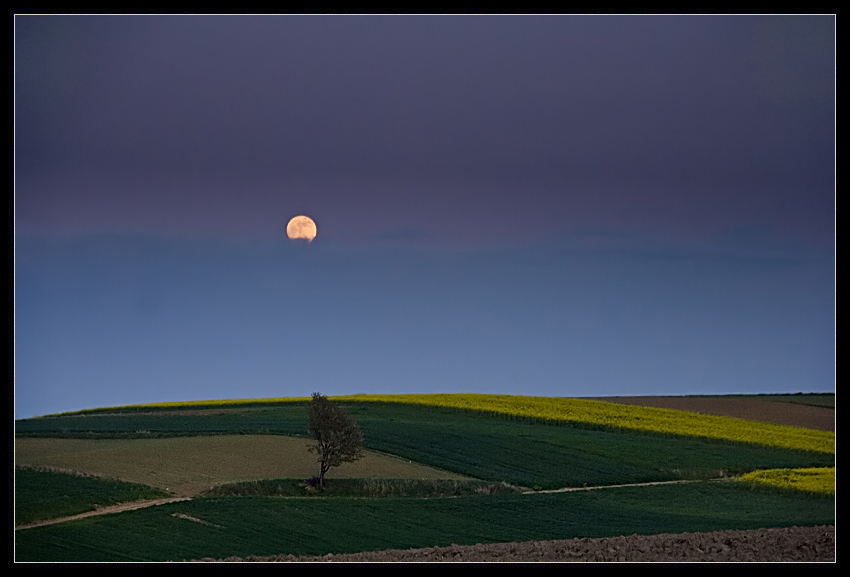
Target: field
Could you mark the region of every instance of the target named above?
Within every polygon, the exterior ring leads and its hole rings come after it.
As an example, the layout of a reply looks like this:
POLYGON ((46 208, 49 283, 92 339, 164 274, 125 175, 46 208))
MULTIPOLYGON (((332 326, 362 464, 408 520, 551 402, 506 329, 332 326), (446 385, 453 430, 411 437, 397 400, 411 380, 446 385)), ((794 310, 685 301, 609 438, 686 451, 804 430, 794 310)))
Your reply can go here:
POLYGON ((99 478, 65 474, 52 471, 21 469, 15 472, 16 487, 15 498, 15 515, 16 523, 21 525, 40 520, 73 515, 124 502, 167 497, 167 493, 142 484, 135 484, 99 478))
MULTIPOLYGON (((638 406, 584 399, 471 394, 409 395, 360 395, 336 397, 337 401, 359 405, 384 404, 425 406, 433 410, 439 407, 469 411, 479 416, 483 413, 509 418, 573 424, 740 442, 807 451, 834 452, 834 433, 765 422, 647 406, 638 406)), ((284 399, 202 401, 181 405, 169 403, 100 409, 25 421, 16 434, 60 433, 121 431, 132 435, 127 422, 116 422, 115 417, 152 417, 153 421, 142 419, 137 423, 153 422, 162 427, 155 417, 171 417, 164 431, 174 434, 180 432, 229 431, 240 432, 239 424, 249 427, 243 431, 255 433, 262 424, 260 419, 243 420, 239 414, 263 416, 262 410, 274 407, 291 408, 305 402, 297 397, 284 399), (208 426, 202 430, 176 425, 174 416, 185 423, 181 417, 218 416, 214 421, 221 427, 227 421, 225 429, 208 426), (225 416, 235 416, 228 421, 225 416)), ((299 434, 304 430, 303 422, 289 414, 285 426, 295 426, 299 434)), ((266 419, 266 431, 281 430, 280 421, 266 419)), ((142 428, 135 433, 155 431, 142 428)))
MULTIPOLYGON (((710 438, 686 437, 566 421, 548 421, 419 404, 352 402, 343 404, 360 425, 370 449, 468 477, 505 482, 532 488, 552 489, 568 486, 597 485, 717 477, 761 469, 833 466, 833 453, 793 450, 710 438)), ((204 432, 210 435, 192 442, 218 444, 220 434, 255 430, 293 436, 306 430, 305 403, 289 403, 226 413, 187 414, 180 412, 109 414, 38 419, 22 422, 19 431, 42 434, 87 437, 99 447, 93 458, 110 446, 106 440, 126 443, 126 450, 145 460, 141 453, 149 450, 155 460, 169 451, 161 446, 179 442, 175 439, 154 438, 150 436, 204 432), (98 436, 112 439, 92 439, 98 436)), ((268 456, 278 454, 273 448, 256 453, 247 448, 244 456, 233 452, 232 470, 248 471, 239 461, 251 454, 258 456, 254 466, 261 468, 253 478, 286 476, 268 456)), ((181 471, 195 461, 211 469, 202 475, 217 475, 214 459, 190 457, 181 471)), ((27 464, 69 466, 68 461, 42 460, 22 451, 27 464)), ((107 474, 141 482, 141 478, 110 469, 107 474)), ((813 432, 785 427, 784 432, 799 433, 804 442, 813 432)), ((18 438, 22 448, 30 448, 37 438, 18 438)), ((298 459, 310 459, 305 450, 294 451, 298 459)), ((219 476, 208 482, 244 480, 219 476)), ((167 474, 158 467, 151 468, 154 475, 167 474)), ((80 459, 91 461, 92 456, 80 455, 80 459)), ((47 443, 53 447, 58 438, 47 443)))
MULTIPOLYGON (((213 436, 123 440, 119 439, 80 439, 24 438, 16 442, 17 464, 83 470, 89 473, 148 485, 167 490, 178 496, 191 495, 223 483, 273 478, 308 478, 315 474, 315 457, 307 452, 307 439, 267 435, 217 435, 213 436)), ((361 460, 333 469, 329 474, 329 479, 351 477, 450 479, 463 479, 460 475, 427 467, 391 456, 370 451, 361 460)))
MULTIPOLYGON (((830 562, 835 560, 835 526, 797 526, 744 530, 731 530, 640 535, 636 534, 615 537, 558 539, 533 541, 402 549, 318 556, 275 555, 271 556, 229 557, 228 562, 352 562, 378 563, 383 562, 448 562, 452 563, 465 562, 538 562, 726 562, 830 562)), ((201 561, 216 561, 210 558, 201 561)))
POLYGON ((739 479, 745 482, 761 483, 766 485, 786 488, 794 490, 830 495, 835 495, 835 468, 805 468, 803 469, 776 469, 757 471, 743 475, 739 479))
POLYGON ((746 395, 721 397, 690 396, 676 397, 610 397, 603 400, 608 402, 696 412, 705 414, 734 417, 749 420, 834 432, 835 428, 834 411, 824 411, 823 407, 834 409, 834 395, 746 395), (798 406, 789 411, 785 403, 793 403, 798 406))
POLYGON ((64 524, 30 529, 17 534, 17 558, 21 560, 72 560, 77 561, 176 560, 274 554, 316 555, 387 549, 580 537, 600 537, 637 533, 680 532, 832 523, 833 500, 826 497, 771 489, 757 490, 735 482, 705 482, 691 485, 669 485, 555 494, 482 496, 436 499, 351 499, 347 498, 317 499, 242 497, 199 499, 64 524))
MULTIPOLYGON (((834 433, 680 411, 635 407, 599 402, 573 403, 517 396, 513 408, 506 397, 456 396, 452 407, 445 395, 429 406, 420 396, 405 399, 361 396, 335 399, 359 422, 371 457, 333 471, 328 495, 307 495, 302 480, 315 474, 315 463, 305 449, 306 409, 303 399, 116 408, 16 421, 16 463, 76 469, 168 489, 174 495, 193 495, 206 488, 231 483, 225 495, 290 495, 280 496, 201 496, 187 501, 16 532, 16 560, 165 560, 254 555, 309 555, 424 546, 710 530, 834 524, 834 496, 750 482, 733 482, 728 478, 764 469, 834 468, 834 433), (550 490, 667 481, 692 481, 680 484, 542 493, 550 490), (531 493, 493 494, 504 483, 531 493), (682 434, 681 424, 690 421, 692 435, 682 434), (721 431, 705 434, 711 423, 721 431), (560 406, 561 419, 550 416, 560 406)), ((828 408, 776 403, 786 407, 835 412, 828 408)))
POLYGON ((727 398, 750 398, 774 402, 788 402, 797 404, 814 406, 818 407, 835 408, 835 393, 804 394, 799 392, 794 394, 768 394, 746 395, 726 395, 727 398))

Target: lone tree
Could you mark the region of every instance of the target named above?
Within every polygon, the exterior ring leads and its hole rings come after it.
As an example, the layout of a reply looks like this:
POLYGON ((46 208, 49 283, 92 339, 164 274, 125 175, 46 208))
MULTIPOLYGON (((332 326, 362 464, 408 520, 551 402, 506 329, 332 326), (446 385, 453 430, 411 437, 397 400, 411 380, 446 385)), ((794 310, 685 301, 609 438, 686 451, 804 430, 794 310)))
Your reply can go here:
POLYGON ((329 401, 326 397, 318 393, 312 393, 312 402, 309 408, 309 435, 318 442, 308 450, 319 455, 320 471, 318 482, 319 491, 324 489, 323 483, 325 474, 331 467, 335 467, 347 462, 352 462, 362 457, 362 445, 363 437, 356 423, 345 411, 329 401))

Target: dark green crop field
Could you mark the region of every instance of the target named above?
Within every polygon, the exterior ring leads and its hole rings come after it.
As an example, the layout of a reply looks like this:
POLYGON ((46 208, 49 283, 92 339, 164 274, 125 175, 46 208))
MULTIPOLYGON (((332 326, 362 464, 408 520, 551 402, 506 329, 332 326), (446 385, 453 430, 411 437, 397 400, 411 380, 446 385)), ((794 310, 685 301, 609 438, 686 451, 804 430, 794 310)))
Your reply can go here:
MULTIPOLYGON (((774 448, 742 443, 685 437, 585 425, 496 416, 457 409, 387 403, 351 402, 344 405, 363 431, 366 447, 474 478, 529 487, 552 488, 716 477, 761 469, 834 466, 834 455, 774 448)), ((16 422, 16 434, 26 436, 31 435, 108 438, 235 433, 305 434, 307 428, 305 403, 286 403, 226 413, 188 415, 175 411, 162 411, 157 414, 137 413, 85 415, 29 419, 16 422)))
MULTIPOLYGON (((303 497, 304 480, 267 478, 250 473, 271 459, 294 459, 295 454, 267 454, 267 450, 216 453, 215 464, 229 466, 227 459, 238 459, 239 478, 261 479, 220 487, 192 500, 15 531, 15 561, 159 561, 288 554, 311 555, 444 545, 772 527, 834 524, 835 497, 728 481, 709 481, 760 469, 833 467, 835 454, 766 447, 756 444, 628 430, 606 426, 477 412, 473 410, 408 404, 348 401, 340 403, 362 429, 366 448, 416 462, 471 478, 463 481, 347 479, 325 494, 303 497), (687 479, 698 481, 678 484, 525 494, 505 491, 626 484, 687 479)), ((131 443, 186 445, 165 438, 219 435, 307 435, 306 402, 220 406, 213 410, 132 408, 20 420, 15 423, 17 437, 65 437, 128 443, 126 451, 112 452, 120 458, 139 453, 131 451, 131 443)), ((126 495, 110 497, 103 480, 76 477, 69 479, 17 470, 15 502, 18 521, 64 515, 127 499, 126 495)), ((187 454, 185 459, 205 462, 209 457, 187 454)), ((286 444, 304 450, 304 442, 286 444)), ((143 491, 130 498, 150 498, 143 491)))
POLYGON ((67 516, 94 510, 99 506, 105 506, 137 500, 163 498, 169 495, 160 490, 144 485, 91 477, 85 477, 53 472, 18 469, 15 473, 15 524, 21 525, 41 520, 67 516))
MULTIPOLYGON (((306 403, 294 402, 256 406, 238 406, 231 412, 188 414, 179 409, 164 409, 153 412, 130 409, 112 412, 97 412, 69 415, 23 419, 15 422, 16 436, 58 436, 81 437, 96 435, 118 437, 131 437, 165 435, 191 435, 225 433, 273 433, 307 435, 306 403)), ((229 410, 225 404, 220 410, 229 410)))
POLYGON ((805 493, 753 487, 741 482, 723 481, 528 495, 513 494, 436 499, 392 498, 385 499, 245 497, 205 498, 16 532, 16 561, 159 561, 278 554, 313 555, 376 550, 514 541, 738 529, 834 523, 834 500, 805 493))

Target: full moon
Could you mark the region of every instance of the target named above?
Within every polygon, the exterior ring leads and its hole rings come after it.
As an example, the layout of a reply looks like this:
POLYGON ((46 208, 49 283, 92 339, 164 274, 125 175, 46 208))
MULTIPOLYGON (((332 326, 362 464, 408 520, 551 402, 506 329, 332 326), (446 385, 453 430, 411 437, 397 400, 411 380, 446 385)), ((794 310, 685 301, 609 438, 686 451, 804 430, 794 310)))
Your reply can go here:
POLYGON ((296 216, 289 221, 286 229, 287 235, 290 239, 305 239, 310 243, 317 234, 317 230, 315 222, 310 218, 306 216, 296 216))

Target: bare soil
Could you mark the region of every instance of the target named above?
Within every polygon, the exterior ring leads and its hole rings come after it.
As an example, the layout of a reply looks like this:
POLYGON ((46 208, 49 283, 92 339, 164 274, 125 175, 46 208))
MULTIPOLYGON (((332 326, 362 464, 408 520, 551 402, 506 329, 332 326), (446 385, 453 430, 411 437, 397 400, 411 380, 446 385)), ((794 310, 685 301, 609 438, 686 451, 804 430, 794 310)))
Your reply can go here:
POLYGON ((680 410, 712 415, 733 417, 775 424, 801 427, 825 431, 835 431, 835 410, 831 408, 747 398, 694 397, 629 396, 631 397, 598 397, 589 399, 623 404, 680 410))
MULTIPOLYGON (((637 535, 607 538, 587 538, 464 546, 454 545, 443 547, 307 557, 284 555, 265 557, 253 556, 246 558, 232 557, 222 560, 226 562, 250 561, 255 562, 703 562, 836 562, 835 526, 815 527, 796 527, 700 533, 664 534, 645 536, 637 535)), ((201 561, 217 561, 208 558, 201 561)))

